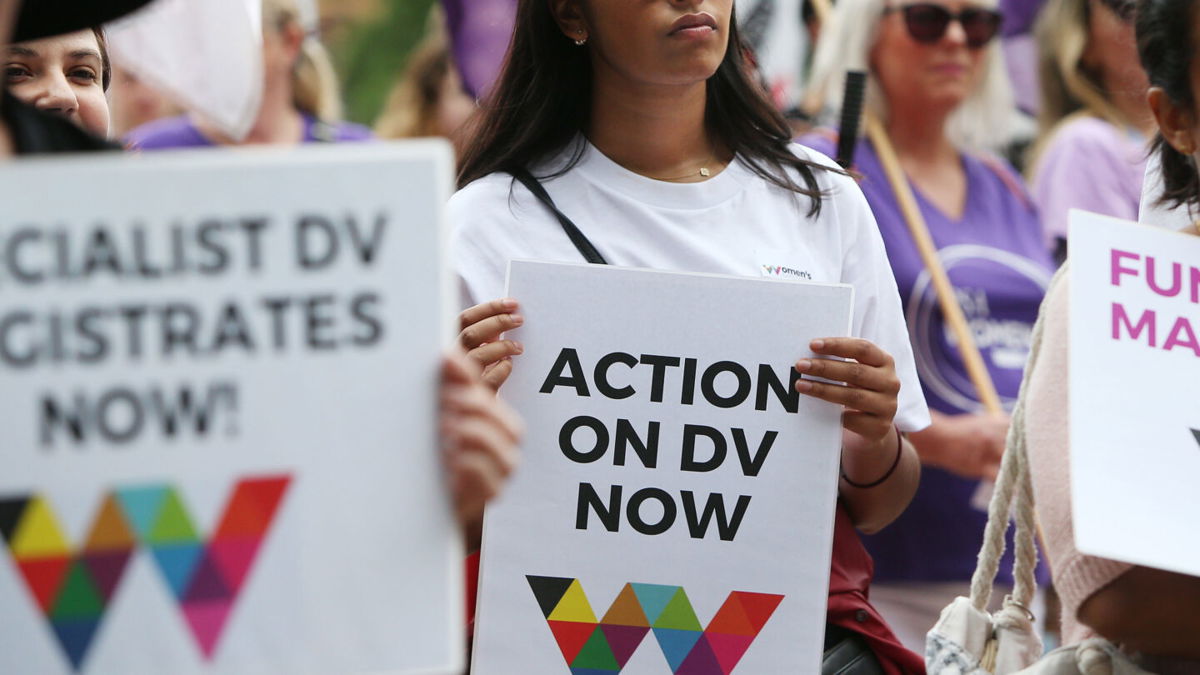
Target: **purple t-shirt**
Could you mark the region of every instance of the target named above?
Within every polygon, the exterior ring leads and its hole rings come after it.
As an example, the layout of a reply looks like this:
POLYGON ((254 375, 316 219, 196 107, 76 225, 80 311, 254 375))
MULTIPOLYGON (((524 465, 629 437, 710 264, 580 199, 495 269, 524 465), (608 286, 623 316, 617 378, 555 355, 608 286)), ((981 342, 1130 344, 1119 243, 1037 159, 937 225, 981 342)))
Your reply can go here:
POLYGON ((479 99, 484 98, 496 81, 513 33, 516 13, 517 0, 442 0, 453 48, 453 55, 465 87, 469 94, 479 99))
POLYGON ((1147 159, 1146 139, 1135 131, 1116 127, 1106 121, 1088 116, 1080 116, 1063 124, 1057 129, 1037 161, 1030 189, 1044 221, 1047 245, 1052 249, 1055 237, 1067 238, 1069 209, 1077 208, 1129 220, 1137 220, 1147 159))
MULTIPOLYGON (((1013 170, 997 160, 985 160, 964 153, 962 159, 967 181, 966 204, 962 219, 951 219, 914 189, 919 206, 1003 403, 1011 408, 1017 397, 1040 303, 1054 271, 1036 211, 1013 170)), ((855 170, 864 176, 860 185, 877 220, 900 292, 920 378, 929 408, 949 415, 982 410, 951 332, 945 323, 928 275, 873 148, 864 140, 855 154, 855 170)), ((980 483, 933 467, 925 467, 915 500, 898 520, 879 534, 863 538, 876 561, 876 580, 941 582, 969 580, 975 568, 987 514, 971 504, 980 483)), ((828 155, 836 150, 832 139, 812 134, 800 141, 828 155)), ((1002 566, 1001 583, 1012 583, 1007 560, 1002 566)))
MULTIPOLYGON (((188 114, 149 122, 129 132, 125 138, 126 143, 135 149, 152 151, 157 150, 204 147, 213 146, 213 142, 202 134, 188 114)), ((323 122, 310 115, 304 115, 305 130, 304 143, 329 142, 348 142, 369 140, 374 137, 369 128, 347 122, 332 124, 323 122)))

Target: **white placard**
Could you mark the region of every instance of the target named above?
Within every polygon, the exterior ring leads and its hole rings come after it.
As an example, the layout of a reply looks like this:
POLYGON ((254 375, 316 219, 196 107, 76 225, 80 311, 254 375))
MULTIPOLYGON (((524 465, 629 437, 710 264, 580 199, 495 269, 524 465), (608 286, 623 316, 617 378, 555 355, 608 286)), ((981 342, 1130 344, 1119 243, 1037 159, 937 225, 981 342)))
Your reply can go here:
POLYGON ((1200 412, 1193 384, 1200 380, 1200 238, 1075 210, 1070 215, 1070 459, 1074 527, 1077 549, 1092 555, 1194 575, 1200 574, 1200 548, 1189 534, 1200 517, 1200 499, 1196 498, 1195 477, 1200 470, 1200 412))
POLYGON ((345 673, 461 668, 463 638, 461 537, 448 507, 435 433, 439 355, 449 333, 450 302, 443 255, 442 209, 450 184, 452 155, 443 142, 34 161, 0 168, 0 411, 0 673, 345 673))
POLYGON ((509 294, 520 300, 525 324, 511 336, 526 346, 502 392, 521 412, 529 425, 521 466, 502 498, 487 512, 473 670, 476 674, 619 672, 630 674, 808 672, 818 672, 825 621, 841 436, 840 407, 794 394, 793 363, 808 354, 811 339, 849 334, 852 287, 562 264, 512 262, 509 271, 509 294))

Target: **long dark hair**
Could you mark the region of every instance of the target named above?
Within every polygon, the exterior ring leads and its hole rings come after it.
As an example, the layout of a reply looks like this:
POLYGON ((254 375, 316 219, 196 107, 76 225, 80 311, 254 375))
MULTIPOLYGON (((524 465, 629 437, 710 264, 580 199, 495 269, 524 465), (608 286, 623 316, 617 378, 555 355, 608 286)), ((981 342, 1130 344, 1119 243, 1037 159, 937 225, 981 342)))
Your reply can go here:
MULTIPOLYGON (((592 71, 587 49, 578 47, 560 31, 545 0, 520 0, 512 42, 496 88, 485 105, 472 141, 464 155, 458 179, 460 188, 488 174, 525 168, 562 150, 589 126, 592 98, 592 71)), ((730 18, 728 50, 716 73, 707 81, 706 125, 751 171, 775 185, 811 198, 810 217, 820 212, 822 194, 813 172, 829 168, 797 157, 789 148, 792 133, 786 121, 749 76, 735 17, 730 18), (804 185, 797 184, 783 167, 795 168, 804 185)), ((567 173, 580 159, 584 148, 580 144, 570 162, 546 179, 567 173)))
MULTIPOLYGON (((1190 69, 1197 47, 1193 39, 1193 24, 1197 4, 1196 0, 1140 0, 1136 10, 1136 29, 1139 55, 1151 86, 1160 87, 1174 104, 1196 112, 1196 102, 1191 89, 1190 69)), ((1150 152, 1160 157, 1164 187, 1163 193, 1157 204, 1170 207, 1200 205, 1200 175, 1191 158, 1176 151, 1159 132, 1150 152)))

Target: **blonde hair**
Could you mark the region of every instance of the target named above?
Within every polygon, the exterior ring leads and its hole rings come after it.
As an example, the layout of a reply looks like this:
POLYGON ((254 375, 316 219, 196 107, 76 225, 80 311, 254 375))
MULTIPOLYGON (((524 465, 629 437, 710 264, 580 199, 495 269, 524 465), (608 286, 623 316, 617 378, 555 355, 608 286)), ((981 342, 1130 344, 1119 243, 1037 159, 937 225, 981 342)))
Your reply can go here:
MULTIPOLYGON (((886 0, 839 0, 821 32, 814 59, 811 86, 817 88, 828 109, 839 107, 847 69, 868 72, 866 106, 881 120, 887 121, 888 109, 877 79, 870 67, 870 53, 878 38, 880 24, 887 5, 886 0)), ((1014 101, 997 37, 985 49, 984 75, 978 86, 949 118, 947 130, 948 137, 957 147, 978 151, 998 151, 1011 140, 1010 133, 1015 108, 1014 101)), ((985 0, 982 5, 995 7, 995 0, 985 0)))
POLYGON ((410 56, 402 76, 393 89, 375 125, 376 135, 381 138, 402 138, 440 136, 437 114, 444 81, 454 67, 450 52, 450 43, 446 31, 444 15, 436 5, 430 13, 425 36, 410 56))
POLYGON ((1128 126, 1129 120, 1108 100, 1095 74, 1088 71, 1082 60, 1090 39, 1089 13, 1088 0, 1050 0, 1043 8, 1034 30, 1039 53, 1038 65, 1041 99, 1038 146, 1043 145, 1060 123, 1067 117, 1077 113, 1092 115, 1119 127, 1128 126))
MULTIPOLYGON (((334 122, 342 119, 343 111, 339 81, 328 52, 315 36, 307 34, 301 45, 300 53, 293 72, 293 98, 295 107, 300 111, 327 122, 334 122)), ((300 26, 304 30, 300 12, 294 0, 263 0, 264 25, 279 31, 290 25, 300 26)))

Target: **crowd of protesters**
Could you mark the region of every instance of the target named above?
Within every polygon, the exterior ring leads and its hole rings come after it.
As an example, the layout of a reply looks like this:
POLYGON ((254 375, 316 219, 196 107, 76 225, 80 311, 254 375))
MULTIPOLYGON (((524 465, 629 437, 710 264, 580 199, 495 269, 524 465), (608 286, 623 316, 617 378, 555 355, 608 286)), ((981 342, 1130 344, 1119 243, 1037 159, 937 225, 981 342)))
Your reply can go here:
MULTIPOLYGON (((827 338, 815 353, 852 360, 800 361, 796 370, 845 385, 801 380, 801 393, 847 406, 826 643, 862 643, 880 673, 921 672, 924 636, 953 597, 966 594, 987 518, 986 492, 1003 459, 1009 417, 984 408, 944 317, 875 143, 861 140, 846 172, 832 162, 841 131, 833 127, 847 69, 867 72, 866 107, 887 132, 1003 404, 1010 409, 1029 376, 1029 446, 1038 499, 1044 506, 1046 570, 1062 599, 1061 630, 1050 626, 1047 639, 1071 643, 1098 634, 1124 645, 1155 672, 1200 672, 1200 579, 1084 556, 1074 549, 1066 477, 1066 281, 1054 271, 1068 256, 1067 211, 1074 207, 1136 221, 1140 202, 1186 212, 1200 204, 1200 180, 1194 157, 1200 142, 1200 0, 839 0, 833 8, 786 18, 807 46, 805 133, 796 133, 796 111, 780 111, 740 34, 734 0, 664 0, 621 4, 578 0, 447 0, 431 15, 425 40, 410 58, 373 130, 343 120, 338 77, 317 36, 303 26, 294 0, 263 0, 262 104, 248 134, 235 140, 196 111, 183 110, 111 61, 102 23, 143 2, 116 3, 106 12, 75 12, 72 22, 44 18, 72 3, 0 0, 7 52, 2 144, 6 154, 127 148, 131 152, 220 145, 367 142, 374 138, 441 136, 453 139, 460 159, 458 192, 450 202, 455 264, 464 291, 460 347, 467 353, 448 356, 441 386, 456 504, 470 544, 477 549, 484 502, 500 491, 515 464, 520 422, 493 394, 519 364, 523 347, 503 335, 523 322, 518 299, 503 298, 505 265, 514 258, 579 262, 581 253, 560 229, 560 215, 572 219, 607 263, 669 270, 754 276, 765 248, 793 257, 819 281, 851 284, 857 291, 852 336, 827 338), (1047 350, 1033 373, 1025 373, 1033 329, 1048 292, 1047 350), (1161 167, 1162 192, 1143 197, 1147 159, 1161 167), (517 184, 543 187, 546 198, 517 184)), ((1012 577, 996 581, 1002 598, 1012 577)))

